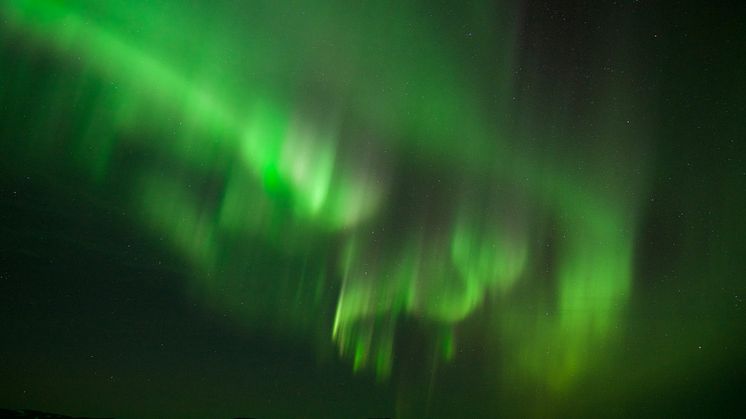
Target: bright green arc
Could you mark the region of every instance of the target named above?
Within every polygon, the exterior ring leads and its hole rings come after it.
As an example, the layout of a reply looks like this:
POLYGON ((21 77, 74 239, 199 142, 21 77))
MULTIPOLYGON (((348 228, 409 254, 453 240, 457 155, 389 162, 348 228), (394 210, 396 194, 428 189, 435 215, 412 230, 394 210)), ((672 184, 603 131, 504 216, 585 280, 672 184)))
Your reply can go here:
MULTIPOLYGON (((403 316, 419 317, 447 326, 439 350, 446 360, 456 356, 454 330, 487 301, 496 315, 489 332, 511 350, 504 357, 515 373, 546 381, 559 391, 566 388, 593 363, 593 348, 611 340, 631 293, 637 208, 642 180, 625 174, 638 164, 635 156, 606 155, 586 172, 577 172, 571 156, 522 148, 522 140, 545 132, 501 126, 501 105, 486 112, 467 74, 455 64, 457 54, 426 18, 416 19, 417 9, 388 1, 356 9, 343 1, 310 8, 315 14, 299 17, 288 2, 256 2, 256 14, 246 19, 256 26, 236 28, 228 10, 177 12, 182 2, 106 1, 11 0, 3 6, 4 32, 17 34, 76 69, 70 80, 104 80, 111 83, 96 100, 105 120, 77 135, 73 157, 95 182, 106 183, 117 151, 127 147, 151 150, 178 170, 143 167, 131 174, 132 199, 142 211, 143 222, 196 265, 195 292, 221 304, 236 304, 217 277, 236 274, 248 258, 236 244, 247 238, 268 244, 296 262, 321 255, 314 245, 338 248, 337 255, 300 275, 291 272, 279 290, 299 296, 308 278, 315 282, 312 307, 336 303, 334 323, 323 335, 332 337, 342 354, 351 358, 355 370, 371 367, 381 379, 392 372, 395 324, 403 316), (419 157, 420 164, 449 174, 457 185, 483 184, 477 197, 465 192, 444 208, 436 226, 424 219, 379 244, 370 235, 385 225, 397 184, 392 155, 419 157), (530 309, 510 302, 522 284, 552 276, 557 298, 541 300, 530 309), (217 175, 224 185, 218 198, 207 203, 191 188, 190 175, 217 175), (555 262, 551 272, 544 271, 539 261, 550 223, 555 262), (339 295, 328 295, 326 283, 338 281, 339 295), (388 9, 392 19, 370 19, 388 9), (324 103, 322 112, 308 103, 324 103), (549 356, 543 347, 559 348, 549 356), (225 264, 237 267, 225 275, 225 264), (283 30, 274 27, 284 18, 283 30)), ((500 104, 510 102, 512 83, 496 74, 500 104)), ((604 136, 621 130, 597 117, 604 136)), ((268 281, 246 275, 227 283, 268 281)), ((607 95, 623 96, 623 86, 609 86, 607 95)), ((502 28, 501 39, 512 39, 515 28, 502 28)), ((501 74, 510 74, 510 61, 500 64, 501 74)), ((314 317, 311 308, 296 317, 314 317)), ((596 132, 574 132, 589 137, 596 132)), ((626 136, 645 135, 627 131, 626 136)))

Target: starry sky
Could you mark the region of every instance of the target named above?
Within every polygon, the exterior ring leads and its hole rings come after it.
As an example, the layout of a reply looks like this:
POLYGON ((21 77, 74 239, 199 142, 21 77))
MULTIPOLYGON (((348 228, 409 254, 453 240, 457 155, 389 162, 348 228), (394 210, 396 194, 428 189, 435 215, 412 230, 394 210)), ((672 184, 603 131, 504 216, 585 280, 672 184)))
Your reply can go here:
POLYGON ((739 390, 746 384, 746 242, 746 130, 742 122, 746 105, 746 35, 738 8, 635 1, 347 1, 7 0, 0 9, 0 408, 47 410, 68 415, 130 418, 279 417, 603 417, 727 416, 742 409, 739 390))

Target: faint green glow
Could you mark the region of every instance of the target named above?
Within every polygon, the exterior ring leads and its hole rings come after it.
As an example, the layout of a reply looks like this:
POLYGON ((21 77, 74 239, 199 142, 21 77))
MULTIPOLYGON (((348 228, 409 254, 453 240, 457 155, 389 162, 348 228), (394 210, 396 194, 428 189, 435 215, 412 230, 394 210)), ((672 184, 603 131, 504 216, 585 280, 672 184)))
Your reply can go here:
POLYGON ((527 257, 527 245, 524 238, 513 238, 506 232, 502 232, 494 227, 467 226, 467 221, 461 221, 454 230, 451 246, 451 258, 461 277, 467 282, 479 284, 485 287, 494 286, 502 292, 507 292, 524 269, 527 257))
MULTIPOLYGON (((245 323, 267 321, 259 312, 285 305, 287 295, 309 304, 283 310, 283 315, 310 328, 321 307, 334 306, 334 321, 319 334, 334 341, 341 355, 351 359, 353 371, 370 369, 380 378, 388 377, 393 366, 397 321, 406 315, 438 323, 447 329, 436 346, 446 361, 458 356, 453 330, 488 301, 498 320, 491 331, 501 343, 507 367, 563 390, 592 363, 594 350, 612 337, 631 292, 636 219, 635 188, 600 164, 581 174, 563 157, 515 145, 534 133, 518 133, 496 125, 469 79, 456 64, 454 46, 444 46, 428 19, 415 19, 418 10, 401 6, 391 19, 370 19, 378 9, 399 3, 390 2, 353 9, 342 3, 316 9, 315 16, 290 17, 293 6, 273 3, 257 8, 256 27, 244 28, 251 36, 237 38, 230 28, 231 14, 221 9, 217 23, 204 19, 197 10, 177 12, 182 2, 94 1, 11 0, 1 7, 7 29, 67 65, 74 78, 104 85, 89 109, 78 111, 91 117, 74 135, 73 158, 96 182, 105 184, 123 150, 138 150, 154 159, 153 165, 132 165, 128 197, 143 216, 143 224, 196 266, 194 292, 217 306, 237 307, 247 294, 252 308, 240 312, 245 323), (458 191, 420 211, 423 219, 407 219, 385 238, 374 236, 398 209, 389 179, 401 175, 395 165, 425 172, 435 168, 480 190, 490 204, 458 191), (529 309, 510 300, 525 283, 551 284, 552 299, 538 299, 529 309), (293 28, 272 29, 280 19, 292 19, 293 28), (199 179, 213 179, 219 186, 198 188, 199 179), (433 222, 426 217, 429 209, 443 213, 433 222), (508 184, 511 193, 497 187, 508 184)), ((418 193, 413 202, 429 199, 424 187, 418 193)), ((501 86, 501 103, 509 96, 509 85, 501 86)))

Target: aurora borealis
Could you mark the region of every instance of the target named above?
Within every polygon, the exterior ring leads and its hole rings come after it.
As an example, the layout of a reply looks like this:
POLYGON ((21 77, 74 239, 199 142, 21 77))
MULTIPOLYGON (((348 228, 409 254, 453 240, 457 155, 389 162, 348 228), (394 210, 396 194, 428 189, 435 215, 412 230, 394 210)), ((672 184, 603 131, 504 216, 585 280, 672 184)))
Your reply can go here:
POLYGON ((742 210, 746 209, 746 165, 737 113, 744 111, 743 61, 725 59, 705 47, 720 40, 742 51, 745 37, 735 15, 714 8, 698 15, 685 7, 669 10, 643 2, 428 2, 93 0, 10 0, 0 4, 0 83, 3 220, 2 261, 4 342, 0 348, 0 407, 43 409, 77 415, 131 417, 557 417, 724 415, 736 408, 735 388, 744 383, 744 255, 742 210))

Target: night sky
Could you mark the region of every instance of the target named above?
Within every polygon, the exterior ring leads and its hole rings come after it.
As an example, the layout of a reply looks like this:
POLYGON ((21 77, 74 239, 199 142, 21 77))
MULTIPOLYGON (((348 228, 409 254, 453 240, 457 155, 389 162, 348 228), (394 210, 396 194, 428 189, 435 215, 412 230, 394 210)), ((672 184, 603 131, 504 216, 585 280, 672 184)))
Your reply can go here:
POLYGON ((135 418, 185 418, 734 417, 746 407, 746 148, 746 15, 737 7, 644 1, 356 1, 7 0, 0 3, 0 409, 32 409, 76 416, 135 418))

